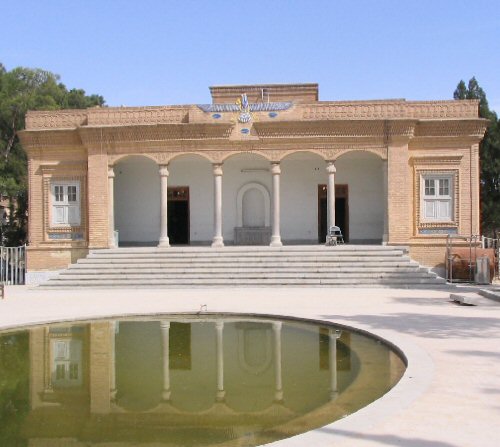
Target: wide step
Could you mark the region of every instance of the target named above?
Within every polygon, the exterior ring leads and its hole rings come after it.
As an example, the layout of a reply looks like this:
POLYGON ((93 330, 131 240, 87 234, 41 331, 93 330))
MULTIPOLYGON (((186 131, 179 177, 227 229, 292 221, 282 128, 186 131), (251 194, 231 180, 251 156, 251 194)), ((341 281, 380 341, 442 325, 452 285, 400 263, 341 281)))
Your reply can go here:
POLYGON ((89 255, 41 286, 45 288, 102 287, 247 287, 264 286, 268 287, 297 286, 401 287, 443 285, 445 281, 410 259, 405 247, 361 246, 344 245, 335 247, 313 246, 299 246, 275 248, 265 247, 228 247, 213 249, 209 247, 189 247, 164 249, 152 248, 129 248, 92 251, 89 255))

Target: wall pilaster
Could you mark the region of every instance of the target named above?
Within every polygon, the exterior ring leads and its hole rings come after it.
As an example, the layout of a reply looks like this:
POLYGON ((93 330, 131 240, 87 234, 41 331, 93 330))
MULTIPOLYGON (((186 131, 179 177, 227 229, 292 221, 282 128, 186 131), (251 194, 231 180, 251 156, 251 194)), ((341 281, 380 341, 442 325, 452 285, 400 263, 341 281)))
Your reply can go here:
POLYGON ((388 222, 388 244, 407 244, 411 235, 411 200, 412 194, 411 185, 411 178, 409 166, 409 154, 407 141, 402 142, 394 141, 389 143, 388 148, 387 175, 387 207, 389 219, 388 222))
POLYGON ((108 183, 108 158, 106 152, 100 149, 88 148, 88 218, 89 226, 88 236, 90 249, 95 248, 107 248, 109 240, 109 221, 108 210, 109 206, 108 202, 109 198, 108 183))

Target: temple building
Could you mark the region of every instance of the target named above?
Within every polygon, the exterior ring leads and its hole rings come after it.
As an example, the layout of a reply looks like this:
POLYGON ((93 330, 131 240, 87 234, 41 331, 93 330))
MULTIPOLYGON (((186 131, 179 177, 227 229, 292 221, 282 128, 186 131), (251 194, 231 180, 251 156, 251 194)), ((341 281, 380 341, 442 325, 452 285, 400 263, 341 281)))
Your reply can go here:
POLYGON ((480 233, 479 178, 479 145, 488 123, 479 117, 477 100, 424 101, 388 100, 347 101, 319 101, 318 84, 276 84, 211 87, 212 104, 147 107, 100 107, 83 110, 34 111, 27 114, 25 130, 19 134, 29 161, 29 241, 26 270, 33 275, 60 270, 88 254, 89 250, 129 246, 215 245, 265 245, 324 244, 328 226, 339 225, 348 244, 408 245, 411 258, 432 268, 443 264, 447 234, 471 235, 480 233))

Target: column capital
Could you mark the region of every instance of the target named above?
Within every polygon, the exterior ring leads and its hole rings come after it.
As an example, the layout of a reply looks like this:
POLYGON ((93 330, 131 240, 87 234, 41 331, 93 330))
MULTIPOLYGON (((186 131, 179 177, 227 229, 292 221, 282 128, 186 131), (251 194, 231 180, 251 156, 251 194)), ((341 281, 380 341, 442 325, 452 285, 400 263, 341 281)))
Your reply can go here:
POLYGON ((161 329, 169 329, 170 327, 170 321, 161 320, 160 325, 161 329))
POLYGON ((221 163, 214 163, 213 166, 213 172, 214 176, 222 176, 223 174, 223 164, 221 163))
POLYGON ((281 173, 280 163, 278 162, 272 162, 271 165, 271 173, 274 175, 280 175, 281 173))
POLYGON ((114 178, 115 176, 114 170, 114 166, 113 165, 109 165, 108 168, 108 178, 114 178))
POLYGON ((168 177, 169 175, 168 164, 164 164, 166 165, 159 165, 159 172, 161 177, 168 177))
POLYGON ((328 173, 328 174, 332 174, 336 173, 336 169, 335 165, 333 161, 327 161, 327 165, 326 169, 328 173))

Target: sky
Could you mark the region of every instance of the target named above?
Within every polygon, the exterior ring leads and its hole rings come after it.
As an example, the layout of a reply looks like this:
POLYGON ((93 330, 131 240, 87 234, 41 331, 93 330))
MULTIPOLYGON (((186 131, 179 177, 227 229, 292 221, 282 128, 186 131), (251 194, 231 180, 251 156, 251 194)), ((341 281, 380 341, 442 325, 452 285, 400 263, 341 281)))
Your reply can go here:
POLYGON ((408 100, 432 100, 451 99, 458 82, 475 76, 486 93, 491 108, 500 113, 500 0, 266 0, 178 0, 120 0, 17 0, 1 7, 0 61, 8 71, 18 66, 44 69, 58 74, 68 88, 82 88, 89 94, 101 94, 110 106, 135 106, 210 103, 209 86, 264 83, 319 83, 320 100, 350 100, 404 98, 408 100))

